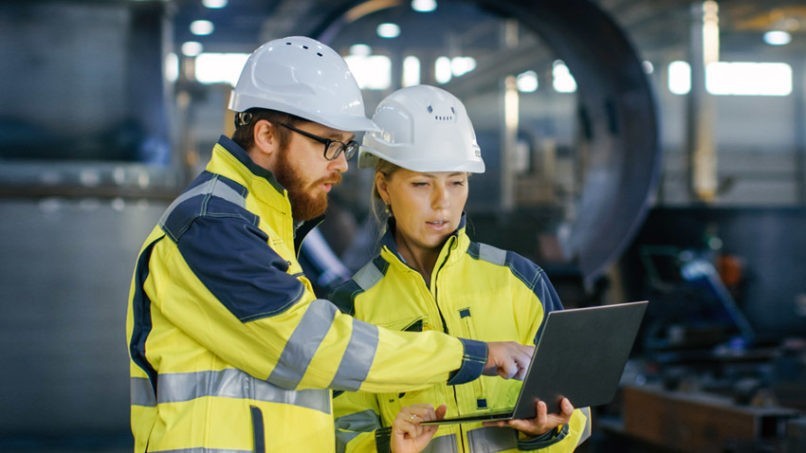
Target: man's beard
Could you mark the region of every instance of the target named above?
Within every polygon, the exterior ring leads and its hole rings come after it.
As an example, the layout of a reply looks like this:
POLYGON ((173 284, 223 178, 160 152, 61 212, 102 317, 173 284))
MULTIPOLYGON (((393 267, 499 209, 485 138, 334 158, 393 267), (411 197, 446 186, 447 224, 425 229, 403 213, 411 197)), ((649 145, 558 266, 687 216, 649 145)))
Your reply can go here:
POLYGON ((278 181, 288 192, 294 220, 303 221, 315 218, 325 213, 328 205, 327 192, 316 194, 312 193, 312 189, 328 181, 335 185, 341 181, 341 173, 334 173, 331 177, 318 180, 312 183, 306 184, 302 174, 291 165, 288 148, 283 148, 280 153, 276 167, 275 176, 278 181))

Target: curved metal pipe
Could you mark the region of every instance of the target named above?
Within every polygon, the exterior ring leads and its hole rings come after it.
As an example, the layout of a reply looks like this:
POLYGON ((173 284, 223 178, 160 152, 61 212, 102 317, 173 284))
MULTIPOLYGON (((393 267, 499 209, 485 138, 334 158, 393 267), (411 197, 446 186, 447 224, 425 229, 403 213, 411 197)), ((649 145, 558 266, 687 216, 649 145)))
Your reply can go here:
POLYGON ((571 226, 571 233, 564 245, 589 283, 604 272, 608 266, 616 261, 637 231, 646 216, 651 195, 657 186, 661 159, 656 104, 654 93, 644 72, 642 62, 625 34, 609 16, 596 5, 586 0, 504 0, 495 2, 482 0, 480 4, 515 18, 538 34, 567 65, 577 81, 580 122, 584 125, 581 139, 590 152, 581 199, 576 210, 579 214, 571 226))
MULTIPOLYGON (((567 65, 577 81, 578 111, 580 126, 580 147, 586 147, 589 154, 581 196, 575 209, 578 214, 570 225, 570 235, 563 241, 566 255, 570 256, 588 283, 600 276, 616 261, 629 243, 646 216, 650 199, 658 183, 661 158, 656 101, 641 60, 625 34, 609 15, 589 0, 474 0, 477 4, 502 16, 515 18, 542 38, 546 43, 567 65)), ((326 41, 331 40, 347 22, 343 19, 335 20, 331 14, 331 21, 314 28, 315 35, 326 41)), ((342 15, 350 7, 342 4, 342 15)))

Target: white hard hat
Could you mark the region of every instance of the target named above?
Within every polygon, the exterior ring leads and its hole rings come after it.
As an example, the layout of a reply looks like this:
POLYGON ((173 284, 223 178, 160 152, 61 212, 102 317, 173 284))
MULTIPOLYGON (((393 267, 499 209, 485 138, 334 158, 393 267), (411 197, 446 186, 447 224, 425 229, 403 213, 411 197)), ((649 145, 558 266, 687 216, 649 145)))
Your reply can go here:
POLYGON ((484 173, 485 167, 472 125, 462 101, 446 91, 429 85, 418 85, 397 90, 380 102, 372 118, 381 130, 364 134, 362 145, 359 152, 358 166, 364 168, 374 166, 379 158, 412 171, 425 172, 460 171, 484 173))
POLYGON ((287 113, 342 131, 365 131, 377 129, 374 123, 367 118, 361 92, 344 59, 331 48, 309 37, 293 36, 270 41, 262 45, 249 56, 230 98, 229 109, 240 113, 251 108, 269 109, 287 113))

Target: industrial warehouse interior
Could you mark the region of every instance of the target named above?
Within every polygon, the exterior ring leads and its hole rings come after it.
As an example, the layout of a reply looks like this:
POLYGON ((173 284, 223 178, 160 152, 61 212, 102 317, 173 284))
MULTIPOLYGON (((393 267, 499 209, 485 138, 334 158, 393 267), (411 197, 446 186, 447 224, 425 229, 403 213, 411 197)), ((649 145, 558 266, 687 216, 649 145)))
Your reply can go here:
MULTIPOLYGON (((567 309, 649 300, 647 311, 612 402, 592 408, 592 434, 576 452, 806 452, 806 134, 806 0, 2 0, 0 16, 0 358, 0 452, 132 452, 126 313, 132 275, 141 245, 170 203, 205 166, 219 137, 234 131, 229 96, 250 53, 268 40, 309 35, 341 53, 360 86, 368 116, 383 98, 402 87, 429 83, 451 92, 466 105, 487 170, 470 178, 466 226, 474 240, 519 253, 544 269, 567 309)), ((369 204, 374 172, 358 168, 354 157, 342 183, 332 190, 326 218, 300 248, 299 259, 318 296, 324 297, 374 256, 379 236, 369 204)))

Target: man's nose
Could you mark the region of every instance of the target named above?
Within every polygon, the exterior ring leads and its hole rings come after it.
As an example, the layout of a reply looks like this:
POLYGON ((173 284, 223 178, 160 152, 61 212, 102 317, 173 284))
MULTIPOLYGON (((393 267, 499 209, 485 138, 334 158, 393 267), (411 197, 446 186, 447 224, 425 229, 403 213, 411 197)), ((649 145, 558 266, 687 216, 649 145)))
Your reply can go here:
POLYGON ((349 169, 349 165, 345 154, 343 152, 338 154, 337 158, 331 161, 331 168, 341 173, 345 173, 349 169))

